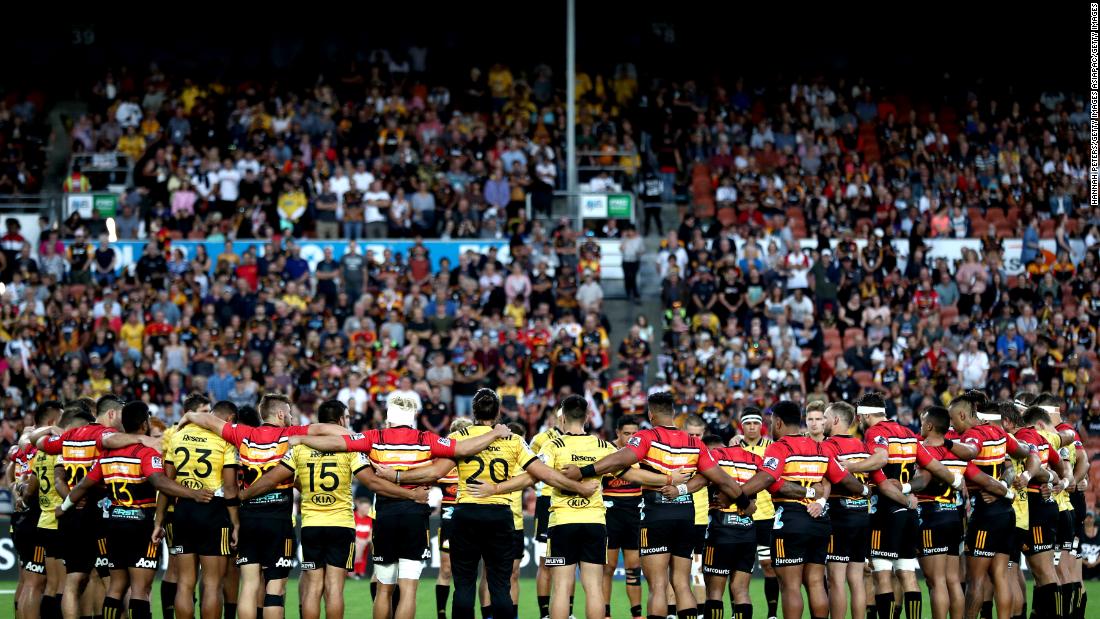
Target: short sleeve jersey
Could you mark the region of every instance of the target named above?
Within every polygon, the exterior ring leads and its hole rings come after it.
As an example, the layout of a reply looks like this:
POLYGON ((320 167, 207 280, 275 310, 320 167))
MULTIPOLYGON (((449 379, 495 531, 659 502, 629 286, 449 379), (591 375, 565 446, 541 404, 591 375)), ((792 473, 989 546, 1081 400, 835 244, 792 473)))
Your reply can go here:
POLYGON ((279 463, 292 471, 301 490, 302 527, 317 527, 321 526, 351 528, 355 527, 354 509, 352 495, 352 479, 357 472, 371 465, 365 454, 352 452, 321 452, 304 445, 298 445, 286 452, 279 463))

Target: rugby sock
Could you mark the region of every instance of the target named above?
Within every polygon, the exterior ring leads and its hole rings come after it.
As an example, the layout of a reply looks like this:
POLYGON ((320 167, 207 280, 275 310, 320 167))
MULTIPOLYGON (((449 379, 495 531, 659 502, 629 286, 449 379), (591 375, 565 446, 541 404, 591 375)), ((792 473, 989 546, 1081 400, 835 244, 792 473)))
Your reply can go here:
POLYGON ((490 605, 488 606, 481 606, 481 613, 482 619, 490 619, 492 615, 492 606, 490 605))
POLYGON ((263 607, 257 607, 256 610, 256 615, 257 619, 262 619, 263 615, 263 607))
POLYGON ((236 612, 237 604, 233 603, 225 602, 223 605, 223 614, 226 619, 236 619, 236 612))
POLYGON ((129 619, 152 619, 150 602, 147 600, 139 600, 131 599, 130 602, 129 615, 129 619))
POLYGON ((54 605, 58 604, 58 599, 54 596, 43 596, 41 604, 41 614, 44 619, 55 619, 55 617, 60 617, 60 607, 54 605))
POLYGON ((735 606, 740 609, 737 615, 737 619, 753 619, 753 606, 750 602, 746 604, 742 604, 735 606))
POLYGON ((539 618, 549 617, 549 612, 550 596, 537 596, 537 603, 539 610, 539 618))
POLYGON ((103 603, 102 612, 101 616, 105 619, 121 619, 122 607, 122 602, 120 599, 109 597, 105 597, 103 603))
POLYGON ((1087 606, 1087 591, 1082 590, 1080 596, 1078 604, 1077 613, 1077 619, 1084 619, 1085 615, 1085 610, 1087 606))
POLYGON ((890 593, 883 593, 875 595, 875 601, 878 619, 890 619, 893 617, 894 595, 891 591, 890 593))
POLYGON ((174 617, 174 601, 177 589, 177 584, 173 582, 162 581, 160 589, 162 617, 174 617))
POLYGON ((1056 617, 1060 614, 1059 609, 1060 597, 1057 584, 1048 584, 1034 587, 1032 605, 1040 617, 1056 617))
POLYGON ((632 606, 630 610, 632 619, 641 619, 642 615, 642 609, 641 605, 632 606))
POLYGON ((905 607, 905 612, 907 619, 922 619, 923 603, 921 592, 905 592, 903 599, 905 607))
POLYGON ((569 612, 570 616, 573 616, 574 600, 574 595, 570 595, 569 598, 569 612))
POLYGON ((768 611, 767 615, 769 618, 777 616, 777 612, 779 600, 779 585, 777 577, 765 577, 764 582, 765 599, 768 611))
MULTIPOLYGON (((720 600, 708 600, 705 601, 705 619, 724 619, 724 603, 720 600)), ((734 619, 736 619, 736 615, 735 613, 734 619)))
POLYGON ((371 581, 369 586, 370 594, 372 600, 376 598, 378 584, 377 581, 371 581))
POLYGON ((679 609, 677 615, 678 619, 697 619, 698 615, 697 609, 693 607, 689 608, 679 609))
POLYGON ((1060 590, 1061 600, 1061 604, 1060 608, 1061 612, 1061 616, 1065 619, 1070 619, 1073 617, 1075 606, 1073 583, 1061 585, 1060 590))
POLYGON ((518 607, 519 608, 518 602, 517 604, 513 604, 513 617, 514 619, 518 619, 519 617, 518 607))
MULTIPOLYGON (((1028 607, 1026 595, 1023 595, 1023 601, 1022 610, 1019 616, 1023 619, 1025 619, 1029 616, 1028 613, 1028 607)), ((992 619, 992 606, 993 602, 990 600, 990 613, 987 619, 992 619)))
POLYGON ((1082 591, 1082 586, 1081 582, 1071 583, 1071 603, 1069 609, 1067 609, 1067 617, 1075 617, 1078 611, 1077 610, 1080 604, 1080 598, 1082 591))
POLYGON ((605 619, 611 619, 612 614, 611 611, 611 605, 609 604, 605 604, 605 619))
POLYGON ((865 615, 866 619, 877 619, 877 607, 873 605, 866 605, 865 615))
POLYGON ((666 617, 677 617, 677 606, 674 604, 668 604, 667 610, 666 617))
POLYGON ((436 584, 435 588, 435 592, 437 615, 439 619, 446 619, 446 610, 448 598, 449 597, 450 585, 444 585, 436 584))
POLYGON ((893 619, 900 619, 902 612, 902 608, 898 605, 895 597, 895 604, 893 608, 893 619))

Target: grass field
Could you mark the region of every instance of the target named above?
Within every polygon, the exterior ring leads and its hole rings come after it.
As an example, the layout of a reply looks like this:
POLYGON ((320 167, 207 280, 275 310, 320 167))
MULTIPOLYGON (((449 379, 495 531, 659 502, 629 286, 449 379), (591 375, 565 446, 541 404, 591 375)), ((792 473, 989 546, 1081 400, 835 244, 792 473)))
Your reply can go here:
MULTIPOLYGON (((346 617, 353 618, 370 617, 371 601, 368 582, 349 580, 346 587, 346 617)), ((417 618, 435 619, 434 579, 426 578, 420 581, 417 599, 417 618)), ((534 579, 522 579, 520 586, 520 619, 538 619, 534 579)), ((613 584, 613 614, 616 619, 629 616, 629 606, 623 582, 619 580, 613 584)), ((754 605, 754 619, 768 619, 763 596, 763 580, 758 578, 752 581, 751 594, 754 605)), ((0 581, 0 618, 12 617, 11 593, 15 587, 15 581, 0 581)), ((1090 599, 1089 617, 1100 617, 1096 604, 1100 604, 1100 580, 1085 583, 1090 599)), ((296 581, 292 581, 287 598, 287 617, 297 617, 298 594, 296 581)), ((152 604, 154 617, 160 617, 159 582, 154 587, 152 604)), ((583 619, 583 593, 578 585, 574 614, 583 619)), ((925 592, 924 617, 931 617, 927 593, 925 592)), ((728 601, 725 616, 729 617, 728 601)), ((804 615, 810 616, 807 608, 804 615)))

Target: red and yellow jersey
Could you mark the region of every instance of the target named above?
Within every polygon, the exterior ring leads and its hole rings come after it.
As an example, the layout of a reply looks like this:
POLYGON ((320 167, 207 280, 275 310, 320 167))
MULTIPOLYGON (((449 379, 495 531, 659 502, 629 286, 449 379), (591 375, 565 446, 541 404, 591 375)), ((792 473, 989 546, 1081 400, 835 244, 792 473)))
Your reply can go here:
MULTIPOLYGON (((870 457, 865 442, 859 439, 846 435, 833 435, 822 442, 823 451, 843 466, 857 463, 870 457)), ((865 511, 869 509, 869 502, 867 497, 856 495, 839 488, 833 488, 829 500, 832 507, 860 511, 865 511)), ((863 483, 880 483, 885 480, 885 476, 881 469, 873 472, 853 474, 863 483)))
MULTIPOLYGON (((1016 430, 1014 437, 1027 443, 1032 446, 1032 453, 1036 453, 1042 467, 1059 466, 1062 461, 1057 449, 1053 447, 1041 433, 1031 426, 1016 430)), ((1038 493, 1043 484, 1031 479, 1027 486, 1028 493, 1038 493)))
MULTIPOLYGON (((739 484, 744 484, 756 474, 761 468, 763 461, 761 457, 739 446, 712 449, 711 453, 717 464, 722 469, 739 484)), ((719 511, 730 513, 740 513, 739 509, 733 504, 719 511)), ((711 488, 715 493, 717 489, 711 488)))
POLYGON ((100 455, 103 439, 115 433, 115 429, 96 423, 68 429, 62 435, 49 437, 43 445, 42 451, 50 455, 60 455, 57 465, 64 466, 68 488, 73 488, 86 476, 100 455))
MULTIPOLYGON (((455 458, 455 441, 449 438, 444 438, 428 431, 419 431, 410 427, 404 426, 372 430, 362 433, 344 436, 347 451, 363 453, 373 465, 391 467, 400 472, 429 465, 436 458, 455 458)), ((378 496, 376 503, 376 510, 387 510, 395 508, 421 510, 428 508, 409 500, 378 496)))
POLYGON ((619 476, 605 476, 602 481, 602 492, 605 506, 610 509, 627 509, 636 511, 640 508, 642 497, 642 487, 619 476))
POLYGON ((978 449, 978 455, 968 463, 973 467, 995 479, 1000 479, 1004 470, 1005 462, 1008 452, 1018 450, 1019 446, 1014 437, 1010 435, 1001 427, 989 424, 981 424, 968 429, 959 441, 978 449))
MULTIPOLYGON (((255 427, 238 424, 224 424, 220 435, 223 439, 237 448, 240 471, 240 479, 243 489, 253 485, 265 472, 277 466, 289 448, 288 437, 308 434, 308 426, 295 426, 279 427, 267 424, 255 427)), ((242 509, 254 514, 270 513, 272 516, 289 517, 293 501, 293 479, 276 486, 273 490, 263 495, 250 499, 242 504, 242 509)))
POLYGON ((119 449, 105 451, 93 467, 89 469, 88 476, 94 483, 102 483, 106 486, 111 505, 109 515, 111 519, 123 521, 140 521, 152 518, 156 507, 157 491, 148 480, 153 474, 164 474, 163 461, 159 452, 152 448, 142 445, 132 445, 119 449))
POLYGON ((872 455, 875 451, 883 449, 887 450, 887 463, 882 470, 883 474, 888 478, 897 480, 907 484, 913 475, 919 447, 919 437, 910 430, 892 421, 882 421, 869 428, 864 434, 864 439, 868 455, 872 455))
MULTIPOLYGON (((700 440, 674 427, 659 426, 637 432, 629 439, 625 448, 633 452, 641 468, 666 475, 677 471, 692 476, 700 471, 705 471, 717 466, 709 451, 700 440)), ((644 491, 643 513, 648 520, 663 519, 683 520, 693 524, 696 519, 695 502, 691 494, 669 499, 653 488, 644 491)))
POLYGON ((453 505, 457 503, 458 491, 458 472, 457 467, 453 467, 446 475, 438 480, 437 484, 442 493, 441 504, 445 506, 449 505, 453 505))
POLYGON ((835 459, 827 455, 821 444, 806 436, 786 436, 772 443, 766 450, 761 469, 775 480, 768 490, 772 495, 773 503, 782 504, 785 508, 796 507, 804 509, 809 500, 805 499, 788 499, 777 495, 785 482, 793 482, 807 487, 827 478, 832 483, 837 483, 845 477, 846 473, 837 463, 835 459))
MULTIPOLYGON (((934 503, 953 508, 959 505, 961 501, 959 491, 943 481, 933 477, 924 489, 915 493, 920 503, 934 503)), ((965 475, 967 467, 967 463, 942 445, 928 446, 921 443, 923 447, 933 459, 937 460, 953 473, 965 475)))

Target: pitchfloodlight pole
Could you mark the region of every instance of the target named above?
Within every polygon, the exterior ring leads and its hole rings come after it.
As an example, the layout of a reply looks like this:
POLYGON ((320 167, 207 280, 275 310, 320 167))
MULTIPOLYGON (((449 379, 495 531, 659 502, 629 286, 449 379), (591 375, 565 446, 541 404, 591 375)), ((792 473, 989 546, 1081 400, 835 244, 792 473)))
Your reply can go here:
POLYGON ((578 198, 578 178, 576 148, 576 86, 575 47, 576 43, 575 28, 575 0, 567 0, 567 56, 566 60, 567 94, 566 110, 567 120, 566 153, 567 192, 571 207, 577 218, 576 225, 579 230, 581 225, 580 202, 578 198))

